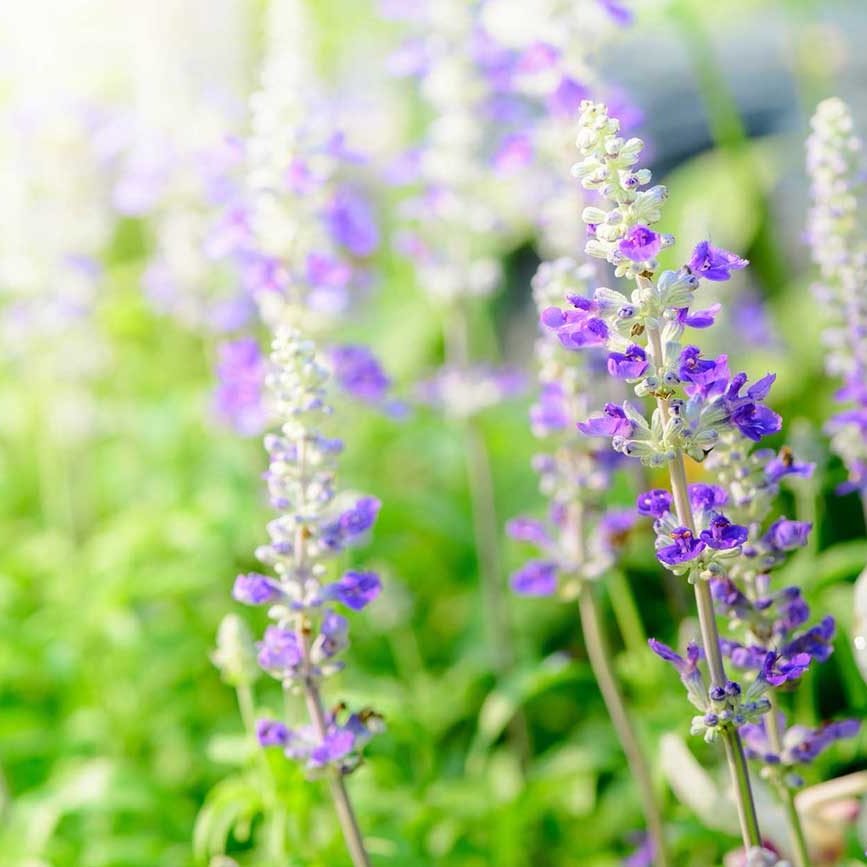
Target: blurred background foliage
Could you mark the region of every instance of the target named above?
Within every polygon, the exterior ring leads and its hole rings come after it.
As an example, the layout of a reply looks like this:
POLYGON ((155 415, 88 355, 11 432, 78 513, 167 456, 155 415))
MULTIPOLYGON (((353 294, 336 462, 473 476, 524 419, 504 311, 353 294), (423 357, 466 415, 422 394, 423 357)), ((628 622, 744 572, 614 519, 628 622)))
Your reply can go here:
MULTIPOLYGON (((146 223, 129 219, 114 228, 96 317, 111 363, 79 393, 36 356, 7 363, 0 384, 0 864, 21 867, 174 867, 204 863, 224 843, 240 864, 269 864, 248 839, 260 839, 260 800, 233 693, 210 662, 217 625, 234 606, 229 594, 235 573, 251 568, 267 514, 260 477, 265 458, 260 444, 219 427, 211 414, 214 344, 150 310, 138 285, 150 242, 146 223)), ((436 413, 420 409, 402 424, 356 407, 344 407, 335 427, 348 439, 342 483, 382 498, 383 510, 367 560, 385 577, 385 597, 354 624, 350 667, 329 692, 382 710, 389 730, 370 745, 366 764, 350 782, 376 865, 440 865, 467 867, 611 867, 629 852, 642 817, 589 667, 572 605, 513 599, 516 667, 506 681, 495 683, 484 641, 461 436, 436 413), (525 775, 503 734, 518 706, 530 723, 533 757, 525 775)), ((662 229, 679 235, 681 251, 705 236, 752 259, 753 267, 724 293, 737 293, 717 337, 740 369, 778 372, 774 406, 787 421, 786 439, 822 465, 814 480, 794 485, 788 512, 817 520, 816 542, 788 566, 816 612, 835 614, 841 627, 833 659, 808 675, 794 700, 802 722, 865 713, 867 696, 852 650, 853 582, 867 560, 864 520, 856 495, 834 495, 845 474, 819 433, 835 388, 822 374, 821 313, 808 291, 811 275, 801 238, 806 202, 802 152, 807 117, 817 99, 835 91, 848 98, 867 124, 864 2, 650 0, 638 4, 638 22, 604 60, 604 69, 643 107, 659 179, 672 190, 662 229), (766 303, 767 322, 733 320, 746 288, 766 303)), ((635 609, 612 583, 605 601, 620 674, 649 752, 659 758, 666 731, 686 735, 688 715, 679 683, 643 647, 647 634, 673 643, 686 606, 655 564, 648 530, 631 541, 621 580, 633 587, 635 609)), ((381 284, 343 336, 371 338, 396 380, 406 389, 443 357, 438 324, 407 268, 384 246, 380 254, 381 284)), ((493 458, 499 517, 544 508, 528 461, 536 448, 526 423, 528 399, 490 410, 481 421, 493 458)), ((510 361, 527 367, 535 325, 527 284, 536 260, 529 240, 508 258, 505 292, 474 311, 474 340, 510 361)), ((279 757, 267 757, 289 818, 292 865, 341 865, 345 859, 325 795, 279 757)), ((324 72, 338 78, 359 53, 358 42, 382 43, 389 32, 364 2, 315 0, 324 72)), ((659 783, 680 865, 719 865, 734 838, 706 827, 660 778, 659 783)), ((865 767, 864 736, 823 753, 807 782, 865 767)), ((841 839, 850 864, 860 864, 866 828, 848 824, 841 839)), ((255 62, 260 4, 250 2, 243 51, 255 62)), ((259 681, 258 706, 277 708, 278 688, 259 681)), ((690 743, 699 762, 713 769, 713 750, 690 743)), ((521 551, 502 540, 510 567, 520 564, 521 551)), ((61 366, 69 360, 61 334, 52 350, 61 366)), ((256 611, 243 613, 255 632, 264 626, 256 611)), ((611 496, 628 505, 633 494, 625 487, 611 496)))

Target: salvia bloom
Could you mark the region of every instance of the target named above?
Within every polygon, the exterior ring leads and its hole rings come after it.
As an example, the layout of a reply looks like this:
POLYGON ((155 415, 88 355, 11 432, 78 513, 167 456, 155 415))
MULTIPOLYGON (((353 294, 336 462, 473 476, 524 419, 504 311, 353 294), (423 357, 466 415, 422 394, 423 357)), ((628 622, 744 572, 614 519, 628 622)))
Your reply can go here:
POLYGON ((278 431, 264 438, 270 461, 265 476, 272 506, 279 513, 268 525, 269 542, 256 550, 256 557, 273 571, 271 575, 256 572, 238 575, 232 592, 236 600, 248 605, 268 605, 271 622, 257 646, 259 666, 291 692, 304 692, 314 715, 310 725, 292 729, 277 720, 259 720, 258 737, 263 746, 280 746, 289 757, 302 761, 311 772, 333 765, 346 774, 360 762, 360 749, 380 724, 376 714, 368 710, 346 716, 342 711, 324 713, 318 698, 321 679, 343 668, 341 655, 348 645, 348 620, 341 611, 360 611, 376 599, 382 586, 374 572, 351 570, 334 577, 331 564, 340 551, 363 542, 374 525, 381 503, 374 497, 350 498, 335 492, 335 470, 342 443, 323 434, 318 427, 332 413, 324 395, 329 370, 318 359, 313 344, 288 327, 279 330, 274 341, 267 381, 271 399, 282 422, 278 431))
POLYGON ((842 386, 836 396, 842 407, 829 421, 827 426, 835 452, 842 458, 849 472, 849 483, 843 489, 867 491, 867 331, 867 303, 863 288, 867 280, 867 233, 860 213, 865 201, 865 167, 862 140, 856 135, 849 108, 837 97, 820 102, 811 122, 812 132, 807 142, 807 168, 811 183, 812 206, 809 213, 807 234, 814 261, 819 267, 820 279, 813 288, 822 306, 833 318, 825 334, 826 368, 829 374, 842 380, 842 386))
MULTIPOLYGON (((268 45, 259 88, 250 101, 250 133, 246 139, 231 139, 233 150, 220 163, 222 183, 211 182, 210 221, 203 248, 212 276, 230 268, 243 302, 254 309, 272 331, 288 320, 302 323, 306 333, 333 326, 359 291, 369 288, 372 275, 371 258, 379 246, 379 229, 374 210, 360 182, 358 168, 365 158, 350 148, 334 116, 335 110, 320 91, 309 54, 311 36, 303 6, 296 0, 272 0, 267 19, 268 45)), ((229 343, 222 351, 218 374, 222 384, 215 399, 220 416, 243 433, 261 433, 272 409, 266 405, 254 405, 256 364, 246 339, 229 343)), ((336 384, 350 397, 396 416, 404 407, 389 395, 391 381, 367 346, 336 346, 328 353, 336 384)), ((213 159, 205 163, 217 175, 213 159)))
MULTIPOLYGON (((798 680, 813 661, 828 657, 835 625, 830 617, 807 629, 809 611, 796 587, 772 591, 769 571, 807 540, 810 525, 783 517, 766 524, 781 478, 810 475, 812 466, 798 462, 789 450, 751 449, 766 436, 781 430, 781 418, 764 404, 775 378, 771 373, 750 384, 745 373, 730 373, 727 356, 704 357, 699 346, 683 341, 685 331, 711 327, 719 306, 693 311, 694 296, 704 280, 723 281, 749 264, 739 256, 703 241, 682 268, 657 274, 656 254, 674 240, 655 231, 667 193, 664 187, 650 187, 650 172, 635 168, 642 148, 641 140, 620 138, 618 124, 602 105, 583 103, 577 144, 583 158, 573 170, 585 188, 599 191, 601 204, 585 209, 583 217, 589 228, 588 254, 608 260, 617 275, 634 279, 637 287, 630 295, 603 287, 590 294, 567 293, 567 304, 543 311, 541 319, 566 349, 607 350, 610 375, 631 384, 637 397, 654 396, 657 404, 649 419, 634 402, 610 403, 578 426, 588 436, 610 438, 615 451, 636 457, 649 466, 669 465, 673 493, 659 488, 638 496, 638 512, 654 519, 657 557, 666 568, 694 583, 701 622, 702 647, 691 646, 685 657, 654 640, 651 648, 676 668, 698 713, 693 719, 692 731, 710 741, 723 736, 734 780, 742 793, 750 789, 738 729, 753 733, 765 724, 778 754, 782 749, 773 691, 798 680), (686 484, 683 454, 715 471, 718 484, 686 484), (713 616, 713 605, 739 632, 740 641, 720 640, 713 616), (747 676, 743 684, 726 675, 722 652, 747 676), (709 680, 702 671, 702 659, 707 661, 709 680)), ((745 846, 761 840, 751 797, 738 800, 745 846)), ((791 801, 790 780, 769 772, 784 798, 791 801)), ((838 727, 842 734, 852 727, 846 722, 838 727)), ((792 835, 804 841, 796 827, 792 835)))
POLYGON ((334 111, 319 87, 310 53, 311 34, 304 10, 298 0, 274 0, 268 8, 268 45, 259 90, 250 98, 250 134, 246 142, 246 183, 242 228, 232 254, 243 264, 245 289, 256 301, 262 318, 273 327, 286 316, 286 308, 303 310, 308 329, 347 310, 354 290, 365 287, 370 281, 370 257, 379 247, 379 230, 375 213, 356 172, 364 157, 351 148, 335 120, 334 111))
MULTIPOLYGON (((605 403, 602 411, 577 425, 586 436, 609 439, 615 452, 639 458, 644 465, 668 468, 672 491, 652 490, 638 498, 638 510, 655 519, 657 556, 663 566, 694 583, 702 646, 692 646, 684 656, 653 640, 653 650, 676 668, 697 711, 691 730, 709 740, 723 739, 736 796, 744 846, 759 845, 761 838, 738 728, 758 719, 772 707, 766 692, 782 668, 772 663, 746 687, 729 677, 724 668, 709 582, 715 576, 725 576, 749 539, 749 530, 730 510, 726 492, 705 484, 687 488, 683 455, 702 463, 725 437, 736 436, 753 443, 781 429, 781 418, 763 404, 775 378, 770 374, 750 384, 745 373, 730 373, 727 357, 708 358, 683 335, 712 326, 719 307, 692 309, 703 280, 722 281, 748 264, 741 257, 707 243, 699 244, 681 269, 658 272, 657 253, 674 243, 673 237, 655 231, 668 192, 661 186, 651 186, 651 172, 637 166, 643 146, 641 139, 620 137, 620 125, 604 105, 586 101, 581 104, 577 145, 582 158, 572 170, 584 188, 598 193, 597 203, 584 209, 582 217, 588 228, 587 254, 611 263, 616 276, 636 281, 630 294, 602 286, 591 293, 567 291, 564 303, 544 310, 540 319, 565 349, 607 353, 607 369, 615 380, 629 384, 638 398, 653 397, 657 404, 648 418, 643 408, 631 401, 605 403)), ((784 660, 796 667, 804 659, 784 660)))

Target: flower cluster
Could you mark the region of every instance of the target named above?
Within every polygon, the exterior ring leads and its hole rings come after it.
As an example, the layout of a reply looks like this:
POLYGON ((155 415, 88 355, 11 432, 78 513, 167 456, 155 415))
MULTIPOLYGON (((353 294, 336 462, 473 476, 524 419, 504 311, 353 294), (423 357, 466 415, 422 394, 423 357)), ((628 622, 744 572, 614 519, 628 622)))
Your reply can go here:
MULTIPOLYGON (((399 159, 390 179, 408 189, 401 206, 401 226, 395 245, 412 261, 421 287, 455 319, 466 299, 490 296, 500 283, 502 255, 532 232, 546 251, 573 250, 577 236, 575 192, 560 183, 575 112, 596 77, 587 46, 598 47, 628 17, 621 3, 606 6, 594 0, 541 4, 528 21, 524 4, 517 0, 441 1, 415 4, 383 3, 385 13, 403 19, 406 39, 390 62, 394 74, 414 77, 432 117, 423 141, 399 159)), ((448 340, 447 368, 422 386, 422 401, 437 403, 441 394, 457 416, 465 418, 514 393, 516 381, 511 370, 470 364, 468 347, 456 347, 460 340, 448 340)))
MULTIPOLYGON (((739 555, 728 564, 727 572, 710 577, 716 611, 728 619, 729 631, 741 640, 722 639, 720 647, 733 666, 768 682, 772 688, 788 688, 795 685, 813 662, 825 662, 833 652, 835 620, 829 615, 809 626, 810 610, 797 585, 773 589, 772 570, 808 541, 811 524, 782 516, 769 520, 783 478, 810 476, 814 465, 798 461, 786 446, 777 453, 769 449, 751 450, 752 442, 729 432, 706 463, 723 487, 719 488, 734 519, 745 526, 746 534, 739 555)), ((856 721, 841 721, 815 730, 795 725, 786 732, 783 714, 774 710, 773 717, 744 728, 743 733, 747 754, 764 762, 764 774, 780 785, 792 786, 801 783, 798 777, 781 771, 796 761, 807 762, 832 741, 853 735, 859 727, 856 721), (769 739, 770 746, 760 748, 761 739, 769 739)))
POLYGON ((653 651, 677 670, 686 689, 689 700, 701 713, 693 718, 691 730, 692 734, 703 734, 706 741, 711 742, 717 738, 723 730, 733 727, 739 727, 759 718, 770 709, 770 704, 764 694, 771 682, 764 676, 760 676, 744 691, 739 683, 731 680, 709 688, 699 666, 703 653, 697 645, 689 644, 685 658, 655 639, 650 639, 650 645, 653 651))
MULTIPOLYGON (((317 425, 331 413, 324 394, 329 370, 318 361, 313 344, 289 328, 279 329, 273 345, 267 383, 276 412, 283 421, 278 433, 267 434, 265 442, 270 458, 266 479, 272 505, 280 514, 268 524, 269 542, 256 550, 257 558, 273 570, 274 577, 257 572, 238 575, 232 595, 247 605, 268 605, 272 621, 258 645, 258 664, 288 690, 301 690, 318 697, 318 681, 342 668, 341 654, 348 645, 348 622, 337 606, 359 612, 378 596, 382 586, 374 572, 350 570, 335 580, 329 580, 329 563, 341 551, 364 540, 375 522, 381 504, 373 497, 345 499, 335 491, 336 460, 343 444, 321 433, 317 425)), ((376 715, 369 711, 350 716, 341 724, 334 713, 312 721, 313 728, 289 730, 281 722, 260 721, 258 738, 264 746, 281 745, 290 757, 304 758, 310 770, 334 762, 347 771, 357 763, 359 749, 379 723, 376 715)))
MULTIPOLYGON (((231 268, 245 304, 254 303, 262 320, 273 330, 283 323, 303 321, 306 332, 320 328, 348 309, 354 291, 366 289, 371 283, 371 258, 379 247, 379 230, 373 208, 357 176, 365 157, 350 148, 325 97, 318 93, 309 53, 309 35, 304 10, 295 0, 270 4, 268 19, 268 49, 261 73, 261 85, 250 101, 250 134, 246 140, 234 140, 238 157, 224 166, 244 169, 242 183, 225 171, 208 185, 214 192, 204 249, 214 268, 231 268)), ((267 422, 269 407, 252 402, 257 390, 254 374, 265 367, 247 338, 228 344, 221 354, 217 406, 219 415, 243 433, 258 433, 253 421, 267 422)), ((389 395, 391 381, 369 349, 358 345, 336 346, 328 353, 336 384, 350 397, 394 415, 401 415, 404 407, 389 395)))
POLYGON ((637 397, 653 397, 657 402, 650 419, 632 402, 606 404, 602 413, 577 425, 588 436, 610 437, 614 449, 652 466, 671 465, 672 491, 657 488, 638 496, 638 512, 654 520, 657 557, 671 571, 708 586, 697 593, 727 618, 742 640, 718 639, 716 628, 703 632, 704 652, 693 646, 685 658, 655 641, 652 649, 678 669, 692 702, 703 714, 693 719, 693 731, 713 740, 721 730, 733 731, 747 724, 759 725, 758 717, 774 706, 770 690, 798 680, 813 660, 822 661, 830 655, 835 622, 829 617, 806 629, 809 610, 796 586, 772 592, 769 572, 792 551, 806 544, 811 525, 781 517, 767 523, 782 478, 809 475, 813 466, 797 461, 790 450, 752 449, 766 436, 781 430, 782 418, 763 404, 776 377, 771 373, 750 384, 745 373, 730 374, 727 356, 703 357, 700 347, 682 342, 684 330, 710 328, 720 307, 690 310, 702 281, 722 281, 747 265, 746 260, 706 242, 698 244, 685 266, 657 274, 656 254, 674 241, 651 228, 660 218, 666 189, 650 185, 650 172, 635 168, 642 148, 641 140, 618 137, 619 125, 602 104, 582 103, 578 146, 583 158, 574 171, 586 188, 597 190, 611 208, 590 207, 582 214, 589 227, 588 254, 608 260, 617 275, 633 279, 637 285, 630 295, 603 286, 590 293, 567 292, 568 307, 552 306, 541 312, 541 321, 567 350, 606 351, 608 374, 631 385, 637 397), (699 669, 700 657, 716 644, 737 668, 754 672, 747 687, 726 678, 720 659, 708 689, 699 669), (717 484, 685 484, 684 453, 716 474, 717 484))
POLYGON ((864 203, 865 184, 863 142, 856 134, 849 109, 840 99, 832 98, 820 103, 812 120, 812 133, 807 142, 807 169, 811 179, 812 206, 808 218, 808 236, 814 261, 820 268, 820 281, 813 287, 819 302, 834 318, 825 335, 826 367, 829 375, 842 379, 843 385, 836 396, 844 407, 832 417, 827 426, 835 452, 842 458, 849 472, 849 482, 843 490, 867 491, 867 386, 867 305, 863 290, 867 277, 867 234, 859 213, 864 203))
POLYGON ((602 413, 582 423, 581 429, 586 435, 611 437, 614 449, 652 466, 664 465, 680 451, 701 462, 724 433, 735 428, 754 442, 781 429, 780 417, 762 404, 775 378, 770 374, 748 386, 746 373, 730 374, 726 357, 704 358, 698 347, 680 343, 685 328, 700 329, 711 326, 720 307, 689 311, 702 279, 720 281, 747 264, 742 258, 702 242, 682 269, 662 271, 655 283, 651 278, 656 267, 655 255, 667 241, 648 227, 660 217, 660 205, 667 195, 663 187, 641 188, 651 181, 648 170, 630 171, 642 149, 640 139, 620 140, 617 120, 609 117, 604 106, 585 102, 582 109, 579 147, 586 156, 578 172, 585 184, 597 189, 616 206, 608 213, 597 207, 584 210, 593 236, 587 243, 587 253, 609 259, 619 275, 635 277, 638 286, 630 295, 602 286, 589 295, 567 294, 568 308, 549 306, 540 317, 566 349, 602 348, 608 351, 608 369, 612 376, 633 385, 636 396, 651 395, 667 403, 657 407, 649 421, 631 402, 606 404, 602 413))
MULTIPOLYGON (((559 588, 566 597, 575 597, 583 581, 597 579, 609 568, 636 518, 633 510, 602 509, 602 495, 610 486, 618 461, 608 450, 600 451, 576 431, 575 422, 585 412, 604 373, 604 357, 587 355, 580 365, 550 332, 545 329, 535 344, 540 383, 539 399, 530 409, 531 430, 549 449, 533 458, 533 466, 540 478, 540 489, 550 502, 548 522, 523 517, 510 520, 506 532, 515 540, 531 544, 539 550, 542 558, 531 560, 512 576, 512 586, 516 593, 531 595, 550 595, 559 588)), ((567 287, 585 286, 594 274, 594 268, 565 258, 542 264, 532 282, 536 307, 543 312, 554 298, 562 297, 567 287)))
POLYGON ((860 728, 860 722, 854 719, 832 722, 817 728, 795 725, 785 729, 783 715, 778 714, 778 725, 782 733, 779 744, 772 744, 768 734, 768 726, 765 720, 743 726, 742 733, 748 755, 752 758, 758 759, 768 766, 779 766, 787 771, 789 784, 795 786, 799 785, 803 782, 789 770, 793 767, 813 761, 819 753, 838 740, 855 736, 860 728))

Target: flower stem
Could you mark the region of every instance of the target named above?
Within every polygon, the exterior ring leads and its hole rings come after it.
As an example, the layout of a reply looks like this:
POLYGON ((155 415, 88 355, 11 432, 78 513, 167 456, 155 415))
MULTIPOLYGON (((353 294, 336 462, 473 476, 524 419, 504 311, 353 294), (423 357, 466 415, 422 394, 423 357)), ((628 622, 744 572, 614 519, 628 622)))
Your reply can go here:
POLYGON ((602 628, 598 604, 593 592, 592 582, 584 582, 578 599, 581 622, 587 651, 591 666, 612 723, 620 741, 641 801, 649 835, 653 845, 655 867, 666 867, 670 864, 665 843, 663 822, 647 761, 627 711, 624 699, 612 668, 610 651, 602 628))
MULTIPOLYGON (((578 596, 579 612, 585 645, 593 672, 616 733, 619 739, 639 795, 653 849, 655 867, 668 867, 669 863, 664 834, 664 825, 654 789, 650 769, 629 715, 612 664, 610 648, 603 628, 598 603, 594 594, 594 582, 583 579, 578 596)), ((575 563, 578 574, 586 560, 585 507, 577 495, 568 505, 563 544, 568 556, 575 563)))
MULTIPOLYGON (((499 525, 497 517, 489 455, 483 436, 474 419, 469 418, 464 425, 464 435, 476 552, 478 559, 488 645, 492 653, 494 670, 500 678, 511 670, 514 664, 513 643, 504 592, 505 586, 499 546, 499 525)), ((529 730, 525 715, 519 706, 507 727, 509 736, 524 769, 528 766, 531 752, 529 730)))
POLYGON ((647 635, 642 622, 635 597, 630 584, 623 572, 619 569, 612 569, 606 580, 614 617, 628 651, 641 657, 647 649, 647 635))
MULTIPOLYGON (((370 867, 370 862, 344 780, 343 772, 337 767, 329 766, 327 772, 331 794, 340 826, 354 867, 370 867)), ((311 670, 310 649, 310 624, 305 616, 299 614, 297 624, 303 663, 303 688, 306 704, 313 728, 320 743, 325 741, 327 734, 327 723, 316 678, 311 670)), ((307 471, 307 436, 303 433, 296 442, 299 487, 302 494, 298 497, 297 511, 303 515, 306 503, 307 471)), ((304 576, 307 571, 306 555, 307 543, 304 523, 299 521, 296 530, 294 543, 296 576, 304 576)))
MULTIPOLYGON (((781 780, 777 788, 782 801, 788 824, 794 857, 795 867, 810 867, 810 859, 806 839, 792 790, 781 780)), ((782 752, 782 735, 780 730, 778 701, 774 691, 770 689, 769 696, 771 706, 765 718, 771 750, 778 755, 782 752)))
MULTIPOLYGON (((733 728, 726 728, 721 731, 733 787, 743 842, 746 849, 762 843, 746 760, 739 732, 733 728)), ((712 687, 722 687, 727 680, 720 648, 720 641, 709 583, 699 578, 693 583, 702 644, 708 663, 712 687)), ((669 474, 677 516, 680 523, 696 535, 696 526, 689 497, 683 453, 678 449, 669 464, 669 474)), ((655 364, 660 368, 663 363, 663 352, 658 328, 647 328, 655 364)), ((657 396, 657 405, 664 418, 668 419, 670 409, 668 399, 657 396)))
MULTIPOLYGON (((474 535, 474 541, 478 565, 487 642, 495 674, 500 678, 512 669, 514 664, 513 643, 505 594, 505 585, 499 545, 500 526, 497 514, 490 457, 483 433, 474 416, 469 416, 462 425, 474 535)), ((465 306, 461 301, 448 314, 444 323, 446 363, 465 369, 470 364, 469 328, 465 306)), ((529 728, 523 710, 519 707, 508 726, 509 737, 524 768, 528 766, 531 752, 529 728)))
MULTIPOLYGON (((370 867, 370 862, 350 798, 345 783, 344 776, 338 768, 331 767, 328 772, 331 795, 348 850, 354 867, 370 867)), ((309 714, 318 738, 324 741, 327 727, 320 694, 314 678, 309 676, 304 680, 304 694, 309 714)))

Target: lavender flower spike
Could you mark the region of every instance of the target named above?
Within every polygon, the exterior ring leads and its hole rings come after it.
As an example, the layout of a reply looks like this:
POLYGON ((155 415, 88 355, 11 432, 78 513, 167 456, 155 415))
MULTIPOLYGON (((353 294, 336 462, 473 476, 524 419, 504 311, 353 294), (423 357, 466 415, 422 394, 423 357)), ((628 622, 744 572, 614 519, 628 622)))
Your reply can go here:
POLYGON ((268 524, 270 542, 257 550, 256 557, 273 570, 274 577, 254 572, 237 577, 233 595, 245 604, 269 604, 270 623, 259 646, 258 664, 290 693, 303 693, 310 718, 309 725, 291 728, 281 721, 260 720, 257 735, 262 747, 280 747, 288 757, 303 762, 310 775, 328 777, 351 859, 356 867, 368 867, 369 861, 345 786, 345 777, 360 764, 362 747, 380 727, 378 715, 367 709, 341 720, 325 712, 320 693, 323 679, 344 667, 340 655, 348 645, 346 619, 333 608, 335 601, 352 611, 359 611, 377 598, 382 584, 374 572, 350 570, 331 583, 325 583, 333 560, 343 548, 369 533, 381 506, 377 498, 361 497, 349 508, 338 509, 334 483, 338 449, 334 440, 321 434, 319 427, 332 413, 325 399, 329 370, 319 359, 314 344, 289 327, 282 327, 274 339, 266 381, 272 403, 281 422, 280 430, 264 438, 271 462, 265 476, 272 505, 280 514, 268 524))
POLYGON ((807 235, 814 261, 819 268, 819 279, 813 288, 817 299, 827 315, 825 367, 829 375, 843 382, 837 396, 842 408, 827 424, 833 450, 841 457, 849 472, 849 481, 842 491, 857 490, 867 504, 867 371, 867 308, 863 288, 867 280, 867 226, 864 219, 867 190, 863 140, 856 134, 850 110, 841 99, 831 98, 820 103, 811 121, 812 131, 806 146, 812 205, 808 217, 807 235))
MULTIPOLYGON (((671 500, 654 491, 638 499, 642 512, 656 516, 657 556, 676 575, 687 575, 695 590, 704 656, 711 677, 709 690, 690 688, 690 697, 703 713, 693 720, 693 731, 724 743, 739 812, 744 847, 760 846, 762 841, 738 727, 767 710, 767 701, 762 695, 749 695, 725 673, 709 580, 726 573, 731 561, 741 556, 749 530, 731 514, 725 495, 718 500, 712 490, 698 492, 694 504, 686 482, 684 454, 702 463, 724 436, 740 436, 756 441, 780 428, 781 418, 763 405, 773 379, 770 375, 747 387, 747 375, 730 376, 725 359, 704 360, 698 347, 681 345, 685 328, 710 326, 714 315, 691 316, 689 312, 702 280, 723 280, 747 264, 743 259, 707 243, 699 245, 681 269, 657 272, 656 254, 675 240, 654 231, 668 192, 662 186, 650 186, 651 172, 637 166, 643 146, 641 139, 620 137, 620 125, 603 104, 586 101, 581 104, 577 145, 581 158, 572 171, 584 188, 599 193, 600 202, 582 212, 588 227, 587 254, 613 264, 616 276, 636 281, 631 292, 601 286, 586 297, 568 298, 576 309, 601 322, 594 332, 606 336, 602 345, 613 357, 611 371, 616 378, 623 368, 620 354, 647 361, 647 367, 631 379, 636 396, 653 398, 656 405, 649 417, 631 403, 605 405, 604 413, 577 426, 590 436, 611 436, 612 449, 650 466, 668 468, 672 491, 671 500)), ((686 671, 685 662, 666 649, 665 657, 686 671)))

